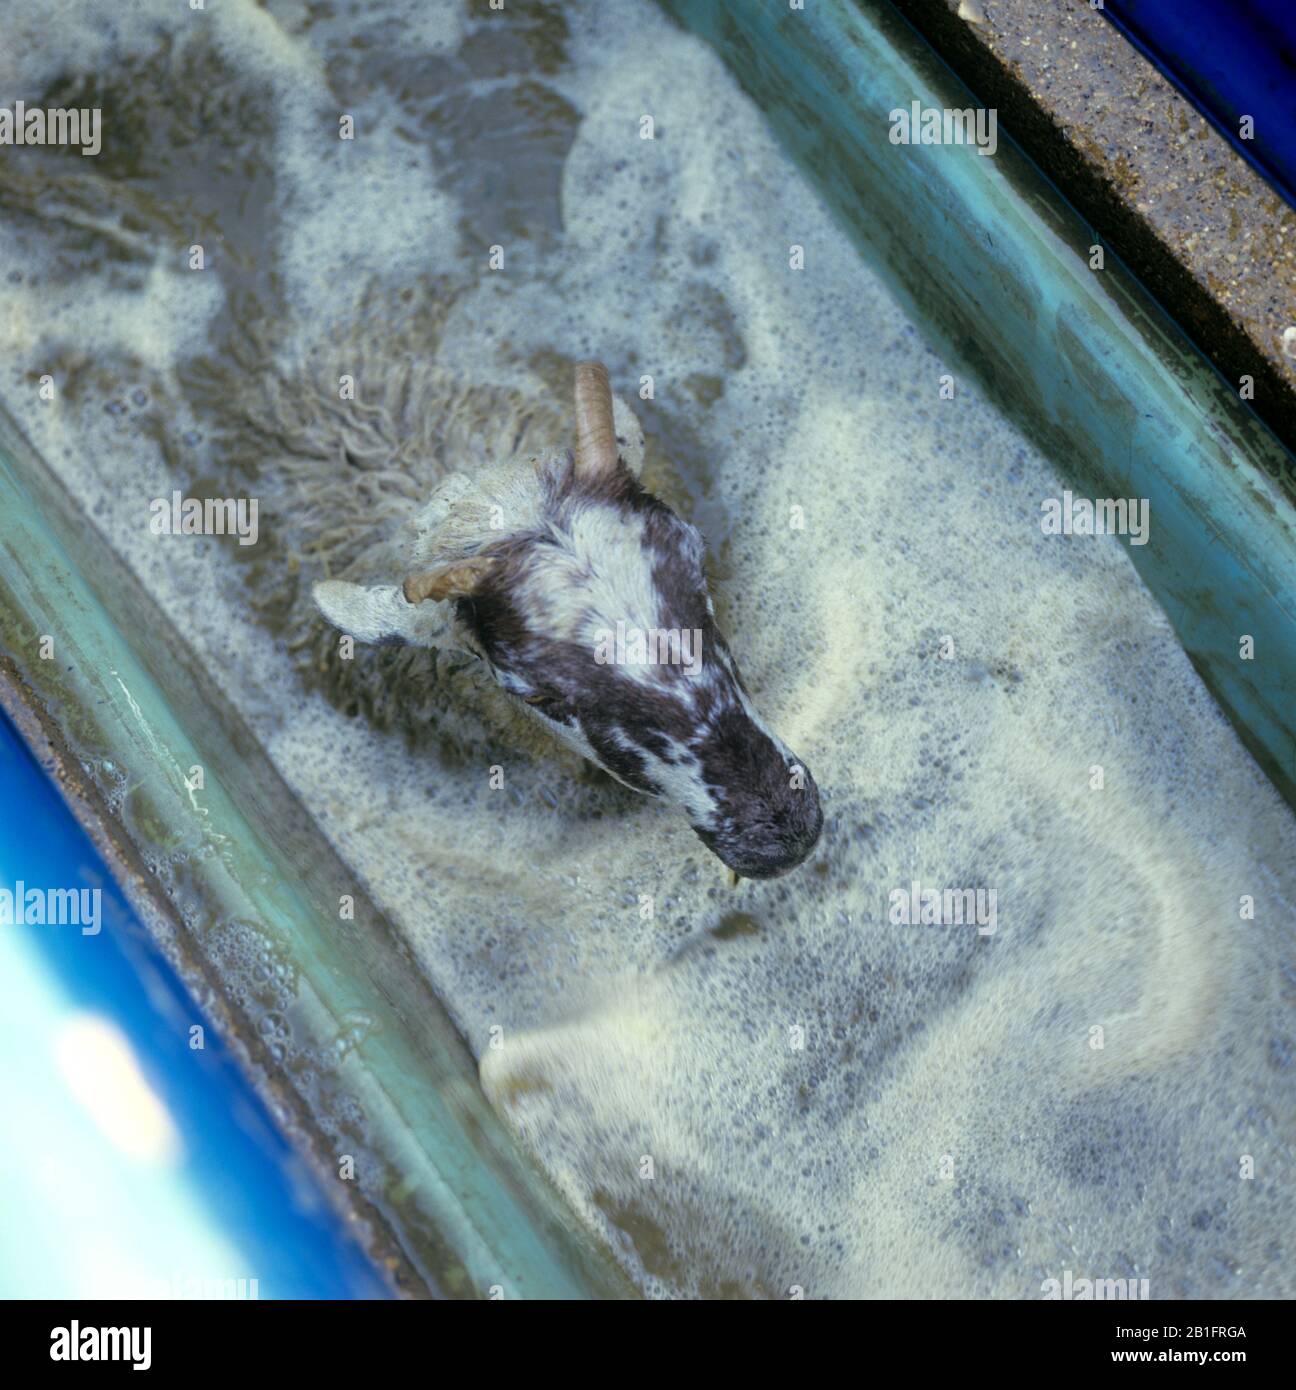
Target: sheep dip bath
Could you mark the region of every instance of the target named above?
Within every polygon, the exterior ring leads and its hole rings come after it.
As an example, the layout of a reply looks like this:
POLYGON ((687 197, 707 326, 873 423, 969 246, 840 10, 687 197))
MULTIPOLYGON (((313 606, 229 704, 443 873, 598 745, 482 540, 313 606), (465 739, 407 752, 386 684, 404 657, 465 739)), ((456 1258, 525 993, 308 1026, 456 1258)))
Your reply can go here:
POLYGON ((644 3, 491 10, 483 4, 342 5, 326 18, 301 5, 141 6, 108 21, 3 3, 5 92, 32 105, 105 111, 100 154, 0 150, 0 309, 10 327, 2 397, 64 484, 160 603, 324 831, 392 920, 479 1058, 486 1091, 576 1210, 652 1296, 1039 1296, 1087 1280, 1147 1281, 1151 1297, 1291 1295, 1293 818, 1243 750, 1112 536, 1045 535, 1039 515, 1068 483, 967 387, 941 398, 942 364, 788 163, 714 54, 644 3), (310 601, 313 582, 400 583, 398 529, 447 476, 570 444, 572 370, 600 358, 646 431, 643 483, 706 534, 717 615, 761 714, 815 771, 827 820, 809 860, 785 877, 732 889, 685 821, 590 768, 517 710, 466 658, 414 647, 342 650, 310 601), (152 500, 257 501, 257 540, 152 531, 152 500))

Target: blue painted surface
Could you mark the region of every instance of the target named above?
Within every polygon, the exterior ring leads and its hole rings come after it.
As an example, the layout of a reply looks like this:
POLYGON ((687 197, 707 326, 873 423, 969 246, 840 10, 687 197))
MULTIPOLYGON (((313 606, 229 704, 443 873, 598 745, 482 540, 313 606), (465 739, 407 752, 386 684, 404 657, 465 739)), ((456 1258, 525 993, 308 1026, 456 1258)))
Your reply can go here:
POLYGON ((1102 12, 1196 105, 1289 203, 1296 207, 1296 0, 1106 0, 1102 12), (1254 138, 1239 139, 1239 121, 1246 114, 1254 119, 1254 138))
POLYGON ((5 1001, 0 1020, 0 1188, 5 1238, 0 1243, 0 1297, 185 1296, 234 1292, 265 1298, 384 1297, 387 1290, 358 1246, 346 1235, 304 1166, 277 1131, 226 1048, 151 942, 94 847, 8 720, 0 714, 0 887, 12 894, 18 879, 35 889, 99 889, 100 930, 89 934, 79 925, 0 925, 0 969, 5 1001), (205 1031, 201 1051, 189 1046, 195 1024, 205 1031), (96 1110, 121 1084, 121 1099, 96 1110))

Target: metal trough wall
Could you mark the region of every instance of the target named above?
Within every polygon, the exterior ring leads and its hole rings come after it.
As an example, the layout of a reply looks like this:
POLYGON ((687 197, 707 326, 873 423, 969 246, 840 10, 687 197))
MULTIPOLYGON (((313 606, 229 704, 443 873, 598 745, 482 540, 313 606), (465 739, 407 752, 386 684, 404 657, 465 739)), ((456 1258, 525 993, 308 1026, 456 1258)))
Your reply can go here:
POLYGON ((1251 751, 1288 801, 1296 806, 1296 515, 1278 485, 1286 451, 1107 251, 1102 271, 1090 270, 1091 247, 1102 244, 1102 228, 1088 228, 999 130, 998 152, 987 159, 968 147, 891 144, 889 112, 917 101, 925 108, 966 108, 976 103, 892 7, 874 0, 817 0, 796 11, 784 3, 733 6, 721 0, 660 0, 667 12, 715 46, 867 258, 882 271, 943 358, 971 377, 1090 495, 1149 499, 1152 538, 1129 550, 1140 575, 1166 611, 1184 647, 1251 751), (1244 636, 1254 639, 1253 659, 1241 655, 1244 636))

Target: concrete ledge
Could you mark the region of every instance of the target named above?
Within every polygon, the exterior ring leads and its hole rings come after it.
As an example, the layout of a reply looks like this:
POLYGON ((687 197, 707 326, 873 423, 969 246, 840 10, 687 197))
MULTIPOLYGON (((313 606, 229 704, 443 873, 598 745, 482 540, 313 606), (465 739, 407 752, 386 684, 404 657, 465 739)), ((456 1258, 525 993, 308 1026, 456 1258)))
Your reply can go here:
MULTIPOLYGON (((997 108, 1001 125, 1089 222, 1098 240, 1120 256, 1235 388, 1245 375, 1254 378, 1253 407, 1291 451, 1296 449, 1296 357, 1284 354, 1283 331, 1296 324, 1296 214, 1177 90, 1086 0, 891 0, 985 105, 997 108)), ((1296 501, 1296 460, 1289 459, 1281 481, 1289 497, 1296 501)))

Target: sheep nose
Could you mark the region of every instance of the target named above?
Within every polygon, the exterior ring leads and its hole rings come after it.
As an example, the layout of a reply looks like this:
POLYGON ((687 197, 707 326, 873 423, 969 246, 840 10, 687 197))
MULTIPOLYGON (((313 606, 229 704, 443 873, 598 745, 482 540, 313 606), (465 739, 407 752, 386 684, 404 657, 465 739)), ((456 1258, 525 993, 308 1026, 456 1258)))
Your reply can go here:
POLYGON ((700 839, 731 869, 740 876, 755 879, 774 878, 789 872, 804 862, 817 843, 822 830, 823 814, 817 786, 807 771, 805 788, 789 791, 776 806, 766 808, 747 825, 739 824, 719 833, 697 826, 693 827, 700 839))

